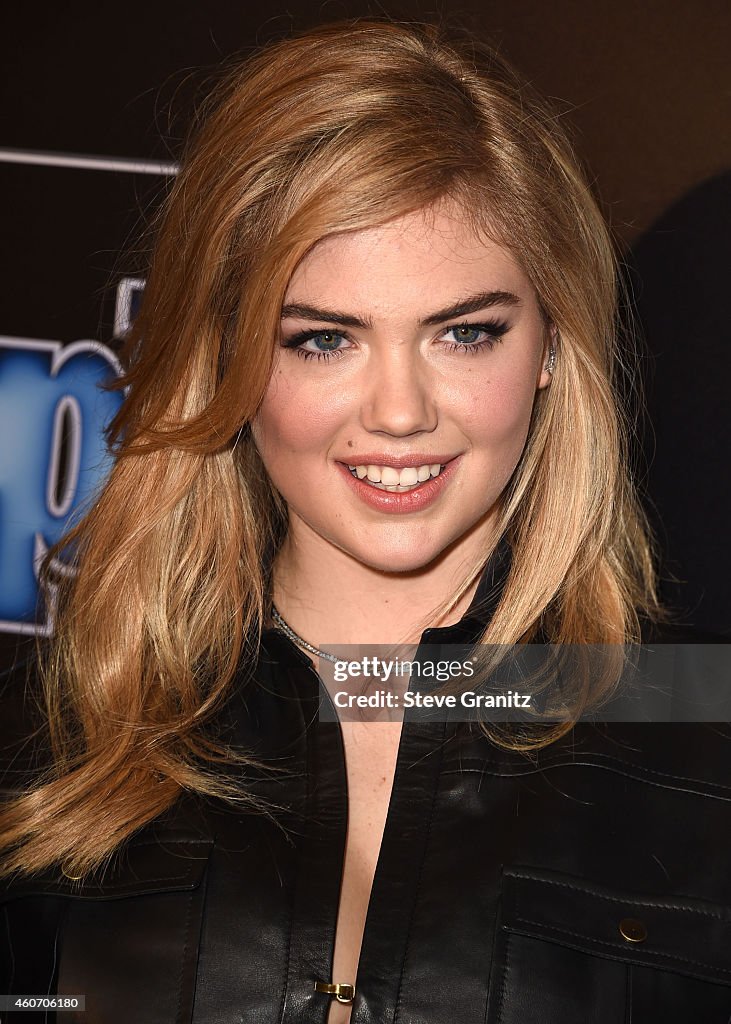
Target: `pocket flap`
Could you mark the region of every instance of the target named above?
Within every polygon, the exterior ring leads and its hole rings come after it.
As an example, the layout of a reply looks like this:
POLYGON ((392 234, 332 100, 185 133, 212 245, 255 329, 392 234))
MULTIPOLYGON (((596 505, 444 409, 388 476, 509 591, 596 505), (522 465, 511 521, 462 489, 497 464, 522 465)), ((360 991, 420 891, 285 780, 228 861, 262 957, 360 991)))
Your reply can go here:
POLYGON ((139 895, 196 889, 201 883, 213 843, 211 839, 169 838, 158 840, 149 839, 129 843, 115 856, 113 864, 101 872, 76 880, 65 875, 60 867, 34 876, 18 878, 4 884, 0 899, 5 900, 32 895, 62 895, 89 900, 114 899, 139 895))
POLYGON ((571 876, 523 867, 512 867, 503 871, 503 893, 500 924, 503 929, 520 934, 542 938, 572 948, 639 965, 651 966, 731 985, 731 909, 694 898, 654 896, 613 889, 571 876))

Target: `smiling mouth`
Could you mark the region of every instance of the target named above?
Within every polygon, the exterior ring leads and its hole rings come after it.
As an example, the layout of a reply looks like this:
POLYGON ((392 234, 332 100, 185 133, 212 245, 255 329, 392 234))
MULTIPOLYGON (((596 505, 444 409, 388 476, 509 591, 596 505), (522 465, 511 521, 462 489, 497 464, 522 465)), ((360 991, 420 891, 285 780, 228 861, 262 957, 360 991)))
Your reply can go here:
POLYGON ((352 475, 364 483, 381 490, 398 493, 402 493, 414 490, 429 480, 437 477, 446 466, 439 464, 425 464, 420 466, 406 467, 399 470, 388 466, 366 465, 348 465, 348 469, 352 475))

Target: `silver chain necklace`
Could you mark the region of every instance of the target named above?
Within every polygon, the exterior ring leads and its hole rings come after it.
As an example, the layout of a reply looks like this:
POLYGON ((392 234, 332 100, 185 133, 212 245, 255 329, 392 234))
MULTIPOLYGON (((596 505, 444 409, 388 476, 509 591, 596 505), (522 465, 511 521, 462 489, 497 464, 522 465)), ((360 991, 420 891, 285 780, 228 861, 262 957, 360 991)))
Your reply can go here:
POLYGON ((289 638, 304 650, 330 662, 335 663, 342 660, 331 654, 323 651, 310 644, 297 634, 282 617, 274 605, 272 605, 271 614, 272 619, 289 638))

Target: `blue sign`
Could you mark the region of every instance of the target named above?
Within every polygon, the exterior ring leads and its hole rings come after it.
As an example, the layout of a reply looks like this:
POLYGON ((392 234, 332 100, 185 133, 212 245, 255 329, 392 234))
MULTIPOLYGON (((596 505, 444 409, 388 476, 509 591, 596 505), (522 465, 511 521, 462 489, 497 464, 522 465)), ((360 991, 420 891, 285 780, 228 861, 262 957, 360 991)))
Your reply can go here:
MULTIPOLYGON (((122 404, 123 394, 101 389, 122 372, 114 352, 96 341, 80 341, 64 346, 60 342, 0 336, 0 631, 49 635, 53 629, 53 591, 39 603, 38 572, 40 563, 49 548, 58 541, 99 492, 113 463, 106 449, 104 430, 122 404)), ((58 559, 53 568, 60 573, 73 572, 72 566, 58 559)))

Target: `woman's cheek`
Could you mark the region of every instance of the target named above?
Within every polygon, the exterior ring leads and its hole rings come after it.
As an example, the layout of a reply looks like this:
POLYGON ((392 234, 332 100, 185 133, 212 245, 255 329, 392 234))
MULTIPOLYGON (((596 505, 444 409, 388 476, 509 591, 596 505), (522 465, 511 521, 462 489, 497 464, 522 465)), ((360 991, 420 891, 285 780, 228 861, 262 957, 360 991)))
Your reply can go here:
POLYGON ((293 385, 284 375, 274 377, 253 425, 254 440, 265 462, 287 462, 308 453, 326 452, 339 422, 341 413, 340 403, 329 400, 320 388, 309 388, 302 384, 293 385))
POLYGON ((465 427, 467 433, 488 446, 509 446, 520 445, 522 449, 530 422, 535 391, 527 389, 518 383, 496 383, 485 389, 481 395, 474 395, 466 410, 465 427))

